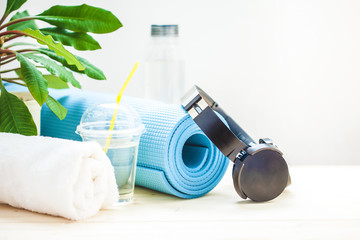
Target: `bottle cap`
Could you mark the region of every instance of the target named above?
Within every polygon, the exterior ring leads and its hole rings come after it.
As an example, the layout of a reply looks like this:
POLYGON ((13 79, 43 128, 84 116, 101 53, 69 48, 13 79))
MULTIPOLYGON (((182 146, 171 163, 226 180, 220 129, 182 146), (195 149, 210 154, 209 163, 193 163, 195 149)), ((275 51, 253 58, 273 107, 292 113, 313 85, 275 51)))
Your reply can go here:
POLYGON ((178 25, 151 25, 151 36, 173 36, 177 37, 178 35, 178 25))

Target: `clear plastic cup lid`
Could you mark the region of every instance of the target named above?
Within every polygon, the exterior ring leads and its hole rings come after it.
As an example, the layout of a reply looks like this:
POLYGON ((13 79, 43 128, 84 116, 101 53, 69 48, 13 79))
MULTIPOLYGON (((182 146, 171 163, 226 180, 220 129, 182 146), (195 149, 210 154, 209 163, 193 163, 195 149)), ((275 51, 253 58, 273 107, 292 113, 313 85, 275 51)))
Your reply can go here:
POLYGON ((125 137, 141 135, 145 131, 145 127, 142 123, 140 118, 136 111, 132 107, 125 105, 118 105, 114 103, 106 103, 95 105, 90 107, 85 111, 77 128, 76 133, 82 136, 93 137, 99 137, 108 135, 114 113, 117 112, 115 119, 114 127, 111 133, 113 137, 125 137))

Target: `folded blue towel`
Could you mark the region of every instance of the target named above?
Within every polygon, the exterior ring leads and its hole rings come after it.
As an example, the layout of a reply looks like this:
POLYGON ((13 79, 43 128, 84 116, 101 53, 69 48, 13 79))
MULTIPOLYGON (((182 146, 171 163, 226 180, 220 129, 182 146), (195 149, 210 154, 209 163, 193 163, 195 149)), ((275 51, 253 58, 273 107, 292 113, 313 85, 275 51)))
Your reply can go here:
MULTIPOLYGON (((139 114, 147 130, 141 137, 139 148, 136 178, 135 184, 183 198, 194 198, 199 197, 209 192, 219 183, 227 169, 229 161, 210 141, 181 106, 167 104, 136 98, 124 97, 121 103, 131 105, 139 114)), ((80 137, 75 132, 76 128, 80 121, 82 115, 87 108, 94 104, 116 101, 116 96, 112 94, 99 93, 76 90, 57 90, 51 91, 51 95, 61 103, 68 111, 66 118, 60 121, 45 104, 42 109, 41 122, 41 135, 82 141, 80 137)))

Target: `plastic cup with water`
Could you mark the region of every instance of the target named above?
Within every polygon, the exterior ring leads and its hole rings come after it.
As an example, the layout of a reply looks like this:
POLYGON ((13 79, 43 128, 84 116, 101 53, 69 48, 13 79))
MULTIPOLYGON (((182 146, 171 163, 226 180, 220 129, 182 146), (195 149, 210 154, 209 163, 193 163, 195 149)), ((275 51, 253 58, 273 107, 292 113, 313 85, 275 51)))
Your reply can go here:
POLYGON ((110 104, 100 104, 93 106, 86 110, 81 119, 80 125, 77 128, 76 133, 80 135, 84 141, 93 141, 97 142, 103 147, 113 166, 119 193, 119 202, 129 202, 133 199, 135 180, 138 149, 140 138, 145 129, 140 118, 134 109, 129 106, 113 104, 109 103, 110 104), (109 130, 112 119, 115 111, 117 111, 114 124, 113 130, 109 130))

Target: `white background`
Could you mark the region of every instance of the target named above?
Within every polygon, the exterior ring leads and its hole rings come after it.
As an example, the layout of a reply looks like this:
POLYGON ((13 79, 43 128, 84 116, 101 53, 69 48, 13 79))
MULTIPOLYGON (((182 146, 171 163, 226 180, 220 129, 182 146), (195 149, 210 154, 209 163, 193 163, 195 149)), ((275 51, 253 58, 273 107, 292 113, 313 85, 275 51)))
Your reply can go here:
MULTIPOLYGON (((360 121, 359 105, 360 101, 359 87, 360 69, 360 0, 315 0, 289 1, 283 0, 267 1, 223 0, 219 1, 203 0, 177 0, 173 1, 157 0, 101 0, 86 0, 88 4, 111 10, 123 23, 124 27, 114 33, 94 36, 102 46, 103 50, 92 52, 78 53, 102 69, 107 75, 108 81, 81 80, 85 89, 116 93, 119 89, 136 61, 140 61, 140 67, 126 91, 127 95, 142 96, 144 89, 142 64, 150 33, 150 24, 179 24, 183 50, 186 62, 186 78, 189 83, 196 83, 210 94, 253 138, 266 137, 273 138, 291 164, 358 164, 360 121)), ((54 4, 69 5, 82 4, 84 0, 60 1, 29 0, 21 9, 29 9, 32 14, 37 14, 54 4)))

